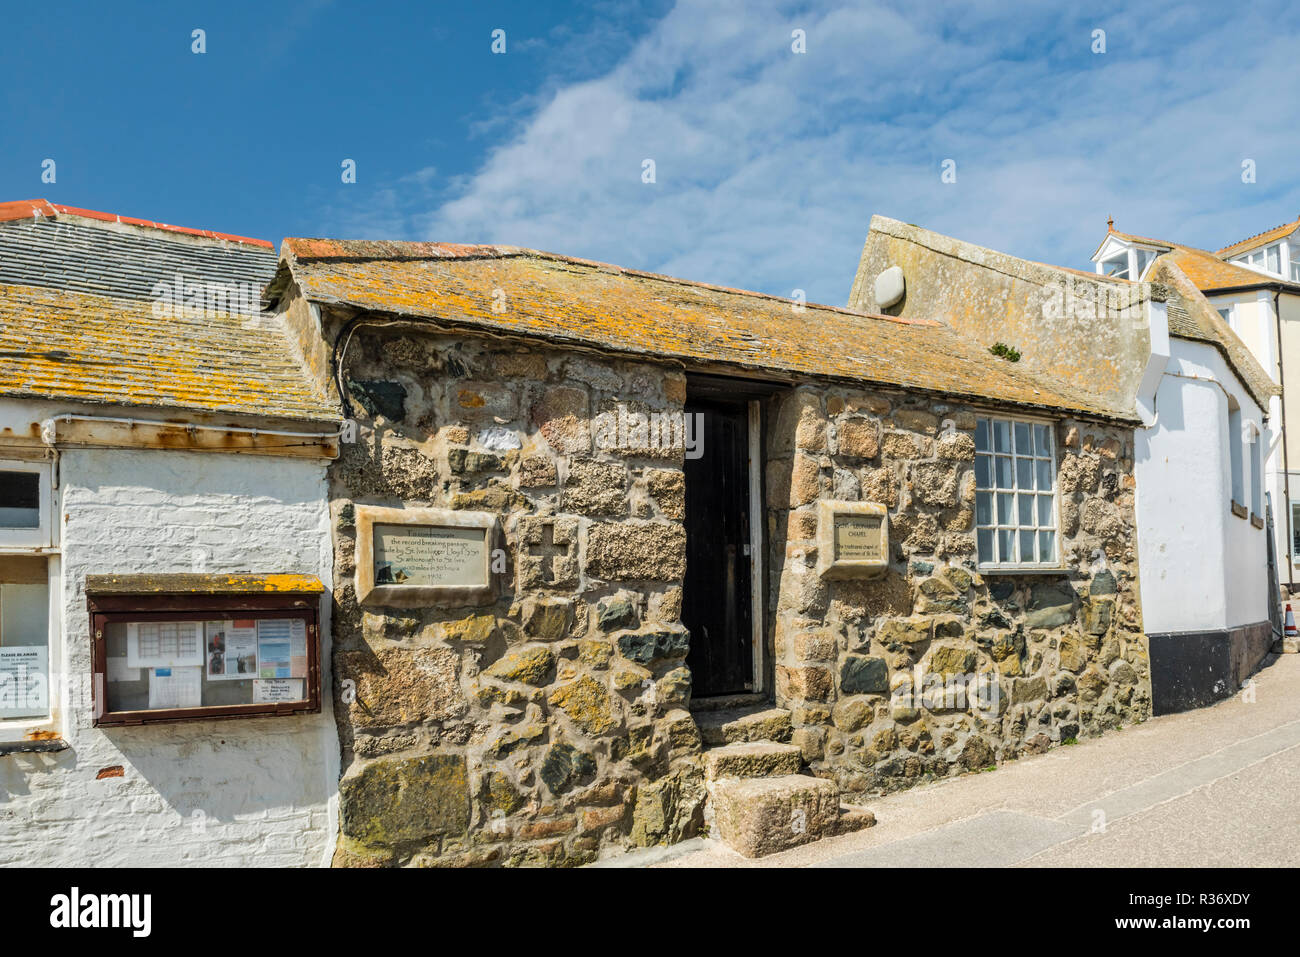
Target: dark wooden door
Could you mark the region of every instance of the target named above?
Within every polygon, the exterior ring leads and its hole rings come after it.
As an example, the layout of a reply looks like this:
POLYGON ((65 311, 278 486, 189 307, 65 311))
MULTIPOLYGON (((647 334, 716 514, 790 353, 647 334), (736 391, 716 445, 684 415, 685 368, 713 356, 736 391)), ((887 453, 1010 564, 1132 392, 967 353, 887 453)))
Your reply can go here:
POLYGON ((687 663, 692 672, 693 697, 706 697, 753 691, 753 656, 749 504, 748 418, 745 402, 687 401, 686 412, 703 414, 701 457, 685 460, 687 556, 682 618, 691 633, 687 663))

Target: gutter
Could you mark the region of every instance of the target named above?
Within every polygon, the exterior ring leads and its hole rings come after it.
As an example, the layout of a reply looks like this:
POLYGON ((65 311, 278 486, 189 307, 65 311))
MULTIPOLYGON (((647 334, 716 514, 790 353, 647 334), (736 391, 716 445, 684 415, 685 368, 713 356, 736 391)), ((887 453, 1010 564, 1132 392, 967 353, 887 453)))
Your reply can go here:
POLYGON ((1292 527, 1291 499, 1289 485, 1289 461, 1287 439, 1287 427, 1284 380, 1283 344, 1280 314, 1280 295, 1284 288, 1281 284, 1274 286, 1273 304, 1278 347, 1277 358, 1279 385, 1283 390, 1280 400, 1281 416, 1282 450, 1284 473, 1284 495, 1286 499, 1284 504, 1286 520, 1285 525, 1288 535, 1285 552, 1288 557, 1288 590, 1293 593, 1295 589, 1294 570, 1294 531, 1292 527))
POLYGON ((174 450, 184 450, 178 446, 157 442, 158 433, 182 432, 193 438, 200 432, 221 434, 226 437, 246 436, 248 444, 243 446, 199 445, 192 442, 192 449, 200 451, 234 451, 290 454, 289 449, 317 449, 325 458, 336 458, 338 454, 338 440, 342 434, 342 428, 330 432, 281 430, 247 427, 178 423, 144 419, 72 413, 65 413, 50 417, 41 423, 41 441, 57 454, 59 444, 102 446, 120 446, 122 442, 89 434, 73 438, 61 437, 59 426, 81 423, 91 426, 124 428, 135 441, 127 444, 174 450), (303 440, 280 445, 258 446, 258 440, 263 437, 303 440), (154 431, 154 443, 149 443, 149 429, 154 431))

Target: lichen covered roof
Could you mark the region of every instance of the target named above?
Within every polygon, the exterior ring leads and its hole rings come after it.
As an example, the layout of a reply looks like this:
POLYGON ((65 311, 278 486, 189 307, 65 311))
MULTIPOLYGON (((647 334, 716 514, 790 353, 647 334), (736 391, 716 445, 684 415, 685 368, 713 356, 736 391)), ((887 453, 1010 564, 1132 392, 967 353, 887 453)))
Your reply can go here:
POLYGON ((1300 228, 1300 217, 1290 222, 1283 224, 1242 240, 1218 250, 1216 255, 1223 257, 1230 257, 1286 237, 1300 228))
POLYGON ((1170 335, 1187 340, 1200 341, 1214 346, 1221 352, 1259 406, 1266 411, 1270 397, 1281 394, 1281 390, 1245 344, 1227 324, 1199 290, 1174 253, 1158 257, 1152 268, 1152 280, 1169 286, 1179 294, 1168 302, 1168 322, 1170 335))
POLYGON ((338 418, 338 410, 312 388, 282 327, 272 318, 232 314, 195 317, 156 315, 151 303, 34 286, 0 285, 0 396, 63 399, 94 403, 242 414, 319 421, 338 418))
POLYGON ((1262 274, 1246 268, 1223 261, 1207 251, 1179 246, 1168 254, 1180 267, 1197 288, 1207 293, 1248 286, 1273 284, 1285 281, 1278 277, 1262 274))
POLYGON ((318 595, 324 593, 324 586, 317 577, 303 574, 229 574, 161 573, 116 575, 110 574, 87 575, 85 585, 86 595, 106 595, 318 595))
POLYGON ((436 320, 455 327, 519 335, 723 371, 849 380, 1130 421, 1132 410, 1111 408, 1095 397, 998 358, 941 322, 874 315, 711 285, 515 247, 450 244, 287 239, 282 247, 282 268, 270 291, 272 300, 285 291, 290 274, 306 300, 384 314, 436 320))
POLYGON ((1250 286, 1269 285, 1286 281, 1277 277, 1260 273, 1225 261, 1221 258, 1227 250, 1216 253, 1182 244, 1120 232, 1112 227, 1108 231, 1108 236, 1116 236, 1123 240, 1162 248, 1176 261, 1187 277, 1202 291, 1211 293, 1221 290, 1250 286))

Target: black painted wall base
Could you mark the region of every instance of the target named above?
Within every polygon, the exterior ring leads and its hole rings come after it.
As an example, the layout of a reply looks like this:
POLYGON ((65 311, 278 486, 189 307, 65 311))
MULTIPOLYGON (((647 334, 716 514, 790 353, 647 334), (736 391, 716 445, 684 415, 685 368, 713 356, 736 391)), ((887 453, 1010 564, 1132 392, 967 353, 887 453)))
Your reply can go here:
POLYGON ((1153 714, 1158 715, 1175 713, 1205 706, 1233 695, 1269 652, 1273 639, 1271 623, 1263 622, 1216 631, 1154 634, 1148 636, 1152 676, 1153 714))

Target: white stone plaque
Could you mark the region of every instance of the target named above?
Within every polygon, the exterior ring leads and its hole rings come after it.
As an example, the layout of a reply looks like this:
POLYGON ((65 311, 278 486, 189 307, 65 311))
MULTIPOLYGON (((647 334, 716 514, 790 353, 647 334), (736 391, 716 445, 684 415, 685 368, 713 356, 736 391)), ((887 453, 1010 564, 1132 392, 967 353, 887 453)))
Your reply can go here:
POLYGON ((375 583, 408 587, 419 586, 473 586, 487 584, 484 576, 487 548, 487 529, 477 528, 375 524, 373 529, 374 543, 375 583))
POLYGON ((492 592, 491 555, 497 518, 492 513, 429 509, 401 509, 357 506, 357 593, 362 604, 413 606, 478 604, 490 598, 492 592))
POLYGON ((875 577, 884 573, 889 562, 888 516, 885 507, 874 503, 823 501, 818 503, 818 573, 825 578, 875 577))

